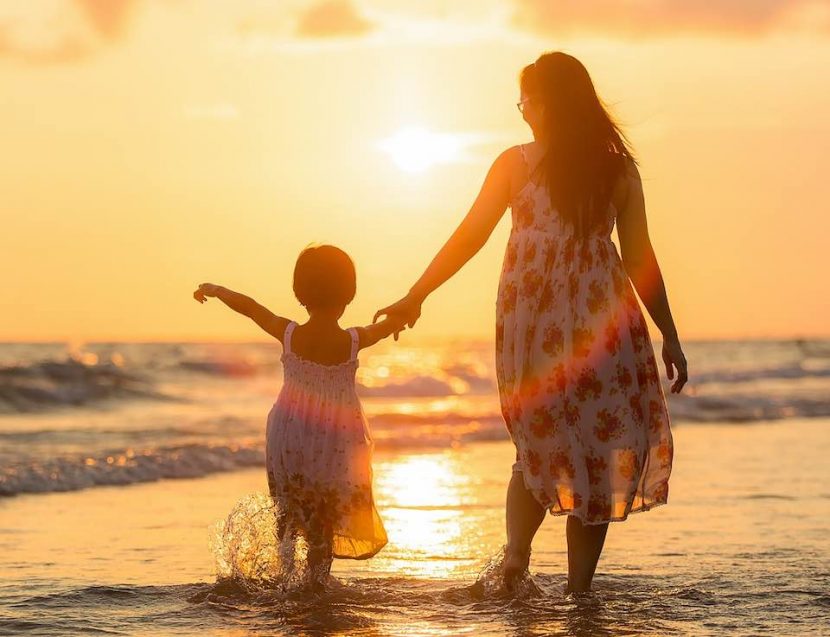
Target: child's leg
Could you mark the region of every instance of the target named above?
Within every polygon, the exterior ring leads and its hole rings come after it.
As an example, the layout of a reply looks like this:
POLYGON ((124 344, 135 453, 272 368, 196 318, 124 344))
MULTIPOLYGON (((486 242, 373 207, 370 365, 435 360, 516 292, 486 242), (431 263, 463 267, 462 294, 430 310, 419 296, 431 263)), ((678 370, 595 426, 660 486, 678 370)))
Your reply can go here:
POLYGON ((326 544, 321 544, 314 547, 310 547, 308 561, 312 582, 320 584, 324 584, 330 573, 333 560, 330 541, 326 544))
POLYGON ((333 557, 332 553, 333 533, 331 522, 328 515, 328 509, 323 502, 316 507, 313 515, 309 521, 307 537, 308 547, 308 566, 313 583, 324 583, 330 573, 333 557))
POLYGON ((332 544, 333 536, 329 529, 323 528, 316 528, 310 531, 308 539, 308 566, 314 581, 321 582, 325 580, 330 573, 333 558, 332 553, 332 544))
POLYGON ((296 532, 294 528, 289 529, 290 524, 289 517, 285 503, 279 496, 274 475, 269 470, 267 474, 269 491, 275 510, 276 526, 276 537, 280 561, 281 576, 286 578, 291 576, 295 570, 296 532))
POLYGON ((296 569, 296 548, 298 536, 296 527, 289 522, 288 517, 285 513, 278 513, 277 520, 277 536, 279 559, 280 577, 286 580, 292 577, 296 569))

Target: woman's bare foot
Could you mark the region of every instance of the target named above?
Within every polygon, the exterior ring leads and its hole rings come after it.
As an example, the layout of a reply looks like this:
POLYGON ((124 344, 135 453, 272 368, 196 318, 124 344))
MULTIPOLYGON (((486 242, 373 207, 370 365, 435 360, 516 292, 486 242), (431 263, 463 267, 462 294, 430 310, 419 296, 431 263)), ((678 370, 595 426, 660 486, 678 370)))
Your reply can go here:
POLYGON ((510 593, 514 592, 517 583, 528 569, 530 557, 530 551, 524 552, 518 551, 514 551, 509 548, 505 550, 505 555, 503 563, 503 582, 505 590, 510 593))

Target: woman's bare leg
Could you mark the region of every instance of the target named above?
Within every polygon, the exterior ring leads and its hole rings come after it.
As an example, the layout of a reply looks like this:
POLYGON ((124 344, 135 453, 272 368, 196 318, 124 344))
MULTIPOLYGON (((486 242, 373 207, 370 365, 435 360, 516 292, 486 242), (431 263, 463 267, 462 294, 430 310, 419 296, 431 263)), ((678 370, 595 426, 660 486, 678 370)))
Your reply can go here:
POLYGON ((531 544, 534 537, 545 516, 545 510, 525 487, 521 472, 513 472, 508 488, 506 508, 507 544, 504 566, 504 581, 506 589, 511 590, 517 577, 521 576, 528 566, 531 544))
POLYGON ((594 525, 583 524, 581 520, 574 516, 568 516, 566 528, 568 551, 568 583, 565 593, 590 591, 592 581, 603 547, 609 523, 594 525))

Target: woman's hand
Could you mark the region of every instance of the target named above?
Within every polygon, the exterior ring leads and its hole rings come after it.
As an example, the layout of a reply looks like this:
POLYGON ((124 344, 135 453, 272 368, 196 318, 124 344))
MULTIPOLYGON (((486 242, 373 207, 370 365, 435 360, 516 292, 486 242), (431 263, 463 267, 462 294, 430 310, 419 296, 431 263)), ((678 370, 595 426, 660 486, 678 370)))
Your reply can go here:
POLYGON ((677 378, 671 387, 671 393, 680 393, 688 378, 687 362, 682 350, 678 337, 674 336, 663 339, 662 356, 669 380, 674 379, 674 372, 677 371, 677 378))
POLYGON ((203 304, 207 299, 207 297, 216 297, 223 286, 221 286, 210 283, 202 283, 193 294, 194 299, 203 304))
MULTIPOLYGON (((410 328, 414 326, 421 314, 421 307, 424 300, 415 296, 410 293, 395 303, 377 311, 374 316, 373 323, 377 321, 383 315, 410 328)), ((398 341, 400 330, 394 332, 394 338, 398 341)))

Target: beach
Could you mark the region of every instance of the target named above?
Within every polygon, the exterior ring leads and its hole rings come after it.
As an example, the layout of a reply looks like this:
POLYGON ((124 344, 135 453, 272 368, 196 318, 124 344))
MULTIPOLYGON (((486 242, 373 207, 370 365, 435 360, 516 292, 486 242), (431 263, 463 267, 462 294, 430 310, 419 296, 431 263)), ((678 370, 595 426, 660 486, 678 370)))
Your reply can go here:
POLYGON ((596 595, 579 600, 563 597, 566 569, 563 518, 548 517, 536 539, 531 571, 543 594, 516 602, 495 596, 482 598, 467 589, 504 542, 503 498, 513 452, 510 443, 476 443, 467 449, 379 455, 376 464, 376 496, 391 542, 375 559, 362 562, 336 561, 333 573, 349 587, 313 601, 264 599, 260 603, 236 592, 214 591, 215 573, 208 540, 213 528, 243 495, 264 490, 263 471, 252 469, 200 478, 19 498, 3 501, 1 632, 53 635, 93 633, 148 635, 172 634, 559 635, 679 634, 694 635, 830 635, 830 541, 826 530, 830 504, 824 461, 830 451, 829 421, 678 428, 676 466, 669 504, 612 525, 595 583, 596 595))
MULTIPOLYGON (((530 573, 537 588, 510 599, 486 586, 473 586, 504 543, 504 498, 514 447, 495 424, 493 396, 485 391, 487 350, 455 345, 444 359, 436 350, 419 354, 446 388, 428 387, 417 369, 406 378, 387 373, 412 353, 379 354, 363 378, 369 420, 378 423, 374 471, 376 501, 390 538, 388 546, 368 562, 336 561, 333 573, 341 584, 317 597, 254 593, 217 582, 211 543, 216 527, 240 499, 266 489, 256 432, 264 426, 259 408, 274 387, 272 348, 266 349, 268 372, 239 375, 223 353, 223 373, 184 378, 180 369, 166 377, 157 372, 152 390, 199 398, 187 401, 107 399, 104 406, 65 407, 53 412, 5 414, 2 421, 6 490, 16 484, 20 491, 0 501, 0 634, 247 635, 666 635, 830 635, 830 537, 827 532, 830 503, 826 459, 830 453, 830 418, 817 415, 734 421, 676 419, 674 425, 675 457, 668 504, 611 525, 592 595, 564 597, 566 559, 563 518, 548 516, 535 541, 530 573), (225 406, 209 422, 223 421, 224 439, 204 421, 203 402, 210 395, 225 406), (162 476, 168 459, 188 463, 174 479, 162 476), (147 437, 155 438, 154 466, 145 461, 147 437), (110 468, 84 474, 73 463, 92 469, 100 461, 110 468), (198 444, 185 418, 202 425, 198 444), (170 433, 167 419, 176 415, 181 431, 170 433), (54 456, 46 471, 43 458, 31 460, 37 452, 54 456), (139 429, 134 422, 156 418, 156 426, 139 429), (477 382, 471 374, 477 360, 484 368, 477 382), (125 437, 137 444, 112 452, 125 437), (216 388, 231 384, 234 389, 218 396, 216 388), (14 476, 9 469, 12 457, 18 458, 14 476)), ((818 404, 808 388, 827 381, 814 371, 799 379, 799 405, 818 404)), ((748 384, 792 382, 768 369, 752 380, 731 369, 746 395, 748 384)), ((123 370, 140 364, 127 354, 123 370)), ((725 410, 724 388, 717 409, 725 410)), ((708 394, 700 382, 697 399, 708 394)))
POLYGON ((830 0, 574 2, 322 0, 211 2, 116 0, 0 1, 0 127, 4 144, 0 314, 0 636, 369 637, 830 637, 830 278, 828 268, 830 0), (539 510, 533 500, 576 515, 547 515, 531 546, 529 570, 519 572, 539 510), (506 553, 507 490, 510 483, 510 552, 506 553))

